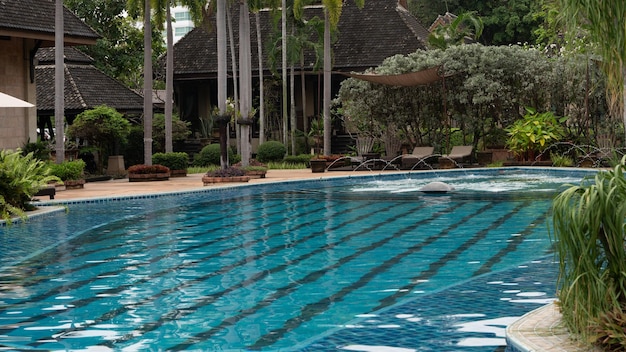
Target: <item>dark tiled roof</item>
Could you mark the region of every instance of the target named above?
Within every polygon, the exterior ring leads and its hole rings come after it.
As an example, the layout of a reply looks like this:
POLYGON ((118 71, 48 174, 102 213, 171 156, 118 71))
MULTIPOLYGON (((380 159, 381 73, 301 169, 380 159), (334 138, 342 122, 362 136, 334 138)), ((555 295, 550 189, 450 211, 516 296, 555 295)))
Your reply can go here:
MULTIPOLYGON (((55 0, 0 0, 0 34, 9 32, 14 33, 19 32, 19 35, 11 34, 14 36, 21 36, 29 38, 45 39, 49 40, 54 38, 55 18, 55 0)), ((64 29, 67 43, 84 43, 93 42, 100 37, 96 32, 84 23, 70 11, 64 7, 64 29)))
MULTIPOLYGON (((64 62, 67 64, 81 64, 90 65, 95 61, 91 57, 79 50, 72 48, 66 47, 64 51, 64 62)), ((39 65, 54 65, 55 61, 55 52, 54 48, 42 48, 37 51, 36 56, 39 65)))
MULTIPOLYGON (((139 113, 143 111, 143 97, 114 79, 108 76, 90 64, 76 64, 66 63, 65 70, 65 110, 70 111, 81 111, 105 104, 123 113, 139 113)), ((55 105, 54 86, 55 69, 53 64, 47 63, 36 66, 36 85, 38 113, 47 112, 54 112, 55 105)), ((89 57, 72 48, 65 48, 65 57, 85 59, 89 57)), ((54 49, 40 49, 36 57, 54 57, 54 49)))
MULTIPOLYGON (((385 58, 398 54, 407 54, 426 47, 428 32, 408 11, 398 4, 397 0, 368 0, 363 9, 359 9, 350 1, 345 3, 338 27, 338 39, 333 48, 334 57, 333 70, 359 71, 380 65, 385 58)), ((216 53, 217 49, 215 33, 197 27, 177 42, 174 48, 174 57, 175 75, 179 78, 193 78, 214 77, 217 67, 216 53)), ((255 16, 251 14, 251 32, 252 68, 256 71, 258 64, 255 16)), ((269 12, 263 10, 260 14, 264 49, 267 53, 270 28, 269 12)), ((304 17, 309 18, 316 16, 323 18, 322 7, 310 7, 305 12, 304 17)), ((306 57, 305 67, 313 67, 314 55, 310 52, 306 57)), ((234 37, 238 38, 238 25, 234 23, 234 37)), ((230 44, 227 62, 230 68, 230 44)), ((234 19, 239 17, 234 13, 234 19)), ((266 70, 268 63, 264 63, 266 70)))

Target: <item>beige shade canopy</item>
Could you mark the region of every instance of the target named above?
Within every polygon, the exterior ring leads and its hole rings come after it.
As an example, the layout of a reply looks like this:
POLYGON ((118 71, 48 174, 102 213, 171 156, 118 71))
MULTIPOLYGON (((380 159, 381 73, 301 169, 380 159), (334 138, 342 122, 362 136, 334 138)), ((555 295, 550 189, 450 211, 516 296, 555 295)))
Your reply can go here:
POLYGON ((375 83, 393 86, 402 86, 406 87, 420 85, 427 85, 441 80, 444 76, 440 75, 441 66, 436 66, 431 68, 415 72, 393 75, 380 75, 372 73, 366 73, 362 74, 354 73, 343 73, 350 77, 375 83))
POLYGON ((30 103, 14 97, 10 95, 0 92, 0 108, 19 107, 33 107, 34 105, 30 103))

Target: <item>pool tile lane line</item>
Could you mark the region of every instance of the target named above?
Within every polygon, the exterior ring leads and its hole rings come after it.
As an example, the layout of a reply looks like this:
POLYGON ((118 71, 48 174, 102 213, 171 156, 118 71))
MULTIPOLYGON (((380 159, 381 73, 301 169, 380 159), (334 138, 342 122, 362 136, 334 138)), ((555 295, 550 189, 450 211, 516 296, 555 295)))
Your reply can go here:
MULTIPOLYGON (((340 176, 340 175, 333 173, 326 173, 328 174, 323 176, 336 176, 334 175, 340 176)), ((317 178, 318 177, 314 175, 310 175, 310 171, 308 171, 304 170, 308 173, 309 177, 317 178)), ((165 191, 167 190, 167 187, 162 189, 165 191)), ((126 186, 133 186, 132 184, 128 185, 127 183, 126 186)), ((306 177, 306 175, 302 175, 302 177, 306 177)), ((59 194, 64 193, 66 192, 62 192, 59 194)), ((360 173, 357 174, 360 175, 360 173)), ((124 194, 123 192, 122 194, 124 194)))

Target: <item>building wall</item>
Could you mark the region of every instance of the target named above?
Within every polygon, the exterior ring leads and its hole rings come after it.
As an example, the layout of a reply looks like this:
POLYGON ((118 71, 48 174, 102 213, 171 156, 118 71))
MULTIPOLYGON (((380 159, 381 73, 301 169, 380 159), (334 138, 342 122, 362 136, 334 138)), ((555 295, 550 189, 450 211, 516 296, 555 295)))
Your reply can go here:
MULTIPOLYGON (((34 83, 30 83, 29 60, 29 52, 32 47, 32 41, 13 37, 7 40, 5 39, 0 39, 0 92, 8 94, 20 99, 34 103, 36 99, 36 91, 34 83)), ((36 108, 6 108, 0 107, 0 149, 15 149, 22 146, 30 140, 35 142, 37 138, 36 129, 36 108)))
POLYGON ((173 37, 174 43, 175 43, 195 27, 191 19, 189 11, 186 7, 182 6, 176 6, 171 9, 172 19, 173 17, 174 21, 172 21, 173 37))

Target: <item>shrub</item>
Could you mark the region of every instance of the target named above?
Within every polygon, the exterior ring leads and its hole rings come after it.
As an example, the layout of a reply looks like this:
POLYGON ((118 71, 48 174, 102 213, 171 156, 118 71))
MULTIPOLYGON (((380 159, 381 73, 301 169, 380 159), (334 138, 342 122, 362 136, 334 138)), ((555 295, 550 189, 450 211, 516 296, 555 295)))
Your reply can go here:
POLYGON ((151 165, 137 164, 139 165, 134 165, 128 168, 128 173, 139 174, 148 174, 165 173, 169 173, 170 169, 168 167, 161 165, 157 164, 151 165))
POLYGON ((285 156, 284 158, 284 162, 288 164, 308 164, 313 155, 307 154, 299 154, 301 155, 293 156, 285 156))
POLYGON ((169 153, 155 153, 152 160, 154 164, 159 164, 167 167, 171 170, 185 170, 188 168, 189 158, 188 154, 183 152, 173 152, 169 153))
POLYGON ((32 152, 34 158, 45 161, 50 160, 52 147, 51 147, 50 143, 42 141, 35 142, 29 142, 25 144, 22 149, 22 155, 25 156, 32 152))
POLYGON ((209 171, 205 174, 210 177, 228 177, 239 176, 243 176, 245 175, 245 171, 239 168, 233 167, 227 167, 229 168, 221 169, 221 168, 210 171, 209 171))
POLYGON ((70 180, 76 180, 83 179, 84 177, 85 162, 79 158, 78 160, 66 161, 60 164, 52 163, 48 163, 51 170, 51 174, 58 177, 63 181, 70 180))
POLYGON ((264 163, 274 161, 278 161, 282 160, 285 156, 286 150, 285 146, 281 143, 277 141, 267 141, 259 146, 257 153, 257 159, 264 163))
MULTIPOLYGON (((199 153, 195 155, 193 165, 197 166, 220 165, 220 161, 221 153, 219 144, 209 144, 203 148, 199 153)), ((232 148, 228 148, 228 156, 230 163, 235 163, 241 160, 240 156, 236 155, 233 151, 232 148)))
POLYGON ((50 169, 45 162, 36 159, 31 152, 24 157, 21 153, 21 149, 16 151, 4 150, 0 150, 0 217, 9 223, 12 215, 24 216, 23 211, 32 208, 28 203, 34 194, 42 188, 47 186, 48 182, 61 180, 57 177, 50 174, 50 169))
POLYGON ((567 119, 566 117, 558 117, 550 112, 538 113, 534 108, 526 108, 527 112, 523 119, 515 121, 514 124, 506 129, 508 133, 507 147, 519 157, 525 160, 533 160, 535 154, 552 143, 557 142, 563 138, 565 134, 565 129, 564 124, 567 119))

